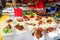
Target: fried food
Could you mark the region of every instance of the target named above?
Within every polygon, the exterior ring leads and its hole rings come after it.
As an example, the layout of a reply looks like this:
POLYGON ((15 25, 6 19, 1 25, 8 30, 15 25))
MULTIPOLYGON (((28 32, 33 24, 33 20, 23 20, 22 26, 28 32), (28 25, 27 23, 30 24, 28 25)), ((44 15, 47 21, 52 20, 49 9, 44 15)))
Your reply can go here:
POLYGON ((19 25, 14 26, 17 28, 15 29, 22 30, 25 28, 23 26, 18 24, 19 25))

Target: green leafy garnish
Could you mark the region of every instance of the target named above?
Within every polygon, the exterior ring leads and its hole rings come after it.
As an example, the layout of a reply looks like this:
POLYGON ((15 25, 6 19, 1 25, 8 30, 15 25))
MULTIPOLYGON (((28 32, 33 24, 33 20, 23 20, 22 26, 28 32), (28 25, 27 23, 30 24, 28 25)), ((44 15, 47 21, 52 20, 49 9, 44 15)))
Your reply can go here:
POLYGON ((11 33, 12 31, 12 29, 10 28, 4 28, 3 31, 5 33, 11 33))

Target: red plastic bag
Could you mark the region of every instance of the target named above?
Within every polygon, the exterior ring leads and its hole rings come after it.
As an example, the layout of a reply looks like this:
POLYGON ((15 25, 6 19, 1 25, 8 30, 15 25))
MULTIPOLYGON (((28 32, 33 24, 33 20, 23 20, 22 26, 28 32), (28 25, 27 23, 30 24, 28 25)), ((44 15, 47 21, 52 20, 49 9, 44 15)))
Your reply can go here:
POLYGON ((14 16, 17 17, 21 17, 22 15, 22 9, 18 8, 14 8, 14 16))

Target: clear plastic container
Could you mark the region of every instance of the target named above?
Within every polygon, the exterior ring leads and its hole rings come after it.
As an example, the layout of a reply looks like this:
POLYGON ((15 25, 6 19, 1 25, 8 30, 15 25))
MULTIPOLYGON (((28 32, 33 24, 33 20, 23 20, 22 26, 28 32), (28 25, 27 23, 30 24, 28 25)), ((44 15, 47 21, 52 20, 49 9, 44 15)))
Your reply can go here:
POLYGON ((54 26, 49 26, 51 27, 47 28, 46 33, 46 40, 52 40, 56 37, 58 36, 56 29, 57 28, 53 25, 54 26))
POLYGON ((11 25, 11 29, 7 27, 8 25, 8 23, 4 23, 4 25, 3 23, 1 27, 2 33, 2 38, 3 36, 2 40, 13 40, 14 39, 13 36, 13 30, 11 25))
POLYGON ((43 29, 41 28, 37 28, 32 34, 32 35, 34 39, 35 40, 45 40, 45 34, 43 29))

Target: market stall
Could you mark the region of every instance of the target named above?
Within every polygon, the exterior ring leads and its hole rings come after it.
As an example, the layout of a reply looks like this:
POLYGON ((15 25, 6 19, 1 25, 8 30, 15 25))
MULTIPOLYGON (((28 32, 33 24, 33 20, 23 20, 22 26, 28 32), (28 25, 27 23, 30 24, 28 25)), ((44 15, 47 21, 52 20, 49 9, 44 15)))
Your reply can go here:
MULTIPOLYGON (((49 1, 54 3, 48 3, 47 1, 43 0, 38 0, 40 1, 34 0, 35 1, 31 0, 33 1, 29 0, 28 1, 26 0, 25 1, 23 0, 19 2, 21 4, 17 5, 19 4, 14 4, 15 6, 12 5, 12 4, 8 6, 7 7, 7 4, 5 8, 3 8, 0 18, 0 40, 60 40, 60 14, 59 16, 60 12, 59 10, 59 12, 55 10, 57 10, 57 8, 60 8, 55 4, 59 4, 52 1, 51 0, 49 1)), ((17 2, 15 1, 13 0, 13 2, 17 2)))

